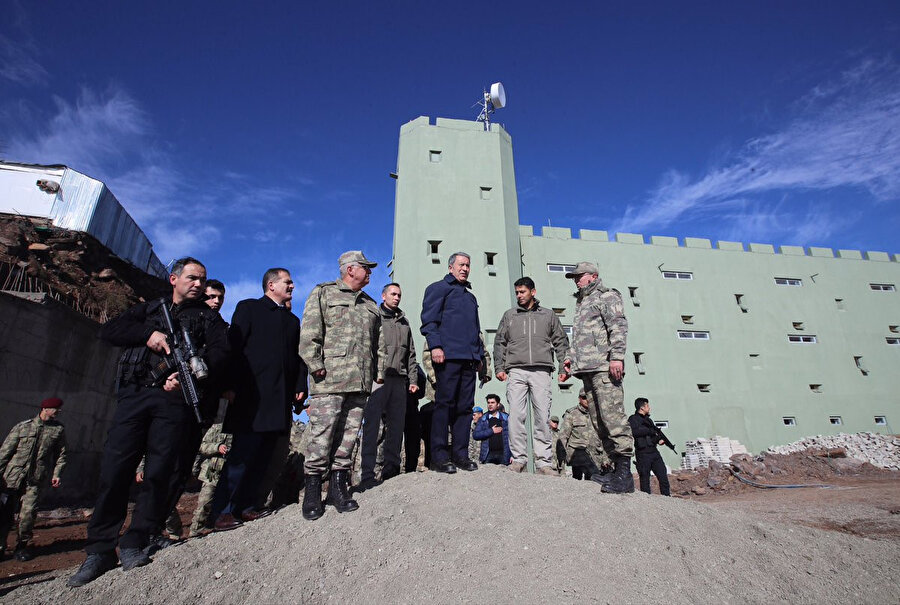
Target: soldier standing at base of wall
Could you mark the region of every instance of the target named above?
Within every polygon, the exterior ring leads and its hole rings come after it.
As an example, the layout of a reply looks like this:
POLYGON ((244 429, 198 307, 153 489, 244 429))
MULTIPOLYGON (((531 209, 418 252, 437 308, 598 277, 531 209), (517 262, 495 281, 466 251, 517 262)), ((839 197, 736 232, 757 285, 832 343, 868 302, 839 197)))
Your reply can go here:
POLYGON ((577 285, 575 317, 570 352, 565 364, 567 372, 581 378, 590 403, 589 412, 594 429, 600 437, 605 437, 604 445, 614 465, 612 472, 600 472, 593 475, 592 480, 601 484, 603 492, 618 493, 634 492, 634 482, 630 467, 630 460, 634 450, 632 433, 624 409, 624 393, 622 384, 628 327, 621 295, 617 290, 606 288, 599 277, 597 266, 589 262, 580 262, 573 271, 565 274, 577 285))
POLYGON ((311 378, 304 470, 306 476, 302 513, 305 519, 314 520, 325 514, 321 499, 322 478, 330 472, 329 487, 326 502, 342 513, 358 509, 358 504, 349 495, 349 480, 354 446, 359 432, 366 401, 375 383, 382 384, 387 356, 380 312, 377 303, 361 289, 369 282, 372 267, 378 266, 358 250, 346 252, 339 257, 340 279, 314 286, 305 304, 300 339, 300 354, 308 366, 311 378))
POLYGON ((37 502, 50 476, 50 484, 54 489, 61 486, 61 473, 66 464, 66 443, 63 425, 55 419, 64 403, 60 398, 52 397, 42 401, 40 413, 34 418, 20 422, 13 427, 0 448, 0 476, 3 484, 0 493, 0 561, 5 554, 7 537, 14 520, 15 513, 19 508, 19 522, 14 556, 17 561, 29 561, 34 556, 29 546, 33 533, 37 502))
POLYGON ((656 476, 659 484, 660 494, 664 496, 670 496, 670 486, 666 466, 659 451, 657 446, 667 444, 660 430, 650 417, 650 405, 647 398, 639 397, 634 402, 636 411, 628 420, 631 427, 635 442, 636 454, 636 462, 639 478, 640 489, 647 494, 651 494, 650 481, 651 470, 656 476))
POLYGON ((585 389, 581 389, 578 398, 578 404, 567 410, 564 414, 559 432, 558 455, 563 465, 567 463, 572 467, 572 478, 577 479, 589 479, 600 470, 609 466, 608 462, 601 446, 599 437, 593 427, 589 412, 590 402, 585 389))

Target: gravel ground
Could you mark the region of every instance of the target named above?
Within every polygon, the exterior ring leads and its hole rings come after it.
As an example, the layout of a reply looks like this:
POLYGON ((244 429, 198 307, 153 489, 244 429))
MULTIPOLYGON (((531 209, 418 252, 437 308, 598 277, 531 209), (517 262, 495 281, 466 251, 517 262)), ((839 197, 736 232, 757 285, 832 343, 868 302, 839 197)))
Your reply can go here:
POLYGON ((64 587, 71 569, 58 577, 12 590, 0 599, 4 603, 373 603, 584 603, 696 603, 704 601, 731 603, 797 602, 802 603, 896 603, 900 598, 900 543, 766 521, 744 513, 691 501, 641 494, 621 496, 600 494, 594 483, 517 474, 492 466, 451 476, 428 473, 402 475, 358 497, 361 510, 341 516, 329 507, 323 519, 307 523, 296 505, 234 531, 188 541, 157 554, 153 564, 125 573, 116 569, 81 590, 64 587))

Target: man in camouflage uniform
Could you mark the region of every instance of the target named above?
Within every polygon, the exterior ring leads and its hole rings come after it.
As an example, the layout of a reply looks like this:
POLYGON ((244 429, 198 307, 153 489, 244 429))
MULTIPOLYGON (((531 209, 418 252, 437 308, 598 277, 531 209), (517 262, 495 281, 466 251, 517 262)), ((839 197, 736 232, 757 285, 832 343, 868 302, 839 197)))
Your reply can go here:
POLYGON ((63 425, 54 419, 64 402, 56 397, 45 399, 41 404, 41 411, 36 417, 19 423, 13 427, 0 448, 0 475, 3 483, 0 497, 0 560, 5 553, 7 537, 12 526, 16 510, 21 504, 17 540, 14 556, 17 561, 28 561, 34 557, 28 545, 32 538, 37 502, 49 476, 51 487, 58 488, 61 484, 60 475, 66 463, 66 443, 63 425))
POLYGON ((561 426, 558 433, 558 457, 563 468, 568 463, 572 468, 572 476, 576 479, 589 479, 601 469, 609 467, 609 460, 600 444, 600 440, 593 426, 589 411, 590 401, 584 388, 579 392, 578 405, 571 407, 564 413, 561 426))
POLYGON ((561 461, 557 451, 557 446, 559 438, 559 417, 555 415, 552 415, 549 420, 549 425, 551 433, 552 468, 561 474, 564 469, 564 463, 561 461))
POLYGON ((339 257, 340 279, 315 286, 307 299, 303 315, 300 339, 300 355, 307 364, 311 376, 307 434, 304 468, 306 483, 302 508, 304 518, 311 520, 319 519, 324 512, 320 495, 323 476, 330 472, 329 487, 326 502, 341 512, 355 511, 359 506, 349 495, 349 475, 352 465, 353 448, 359 432, 365 404, 374 382, 382 384, 387 356, 378 304, 361 289, 369 282, 371 269, 378 265, 367 259, 361 251, 347 251, 339 257))
POLYGON ((622 384, 626 348, 627 326, 621 294, 617 290, 606 288, 599 279, 597 266, 589 262, 580 262, 573 271, 566 274, 577 285, 575 318, 569 358, 565 361, 566 371, 582 379, 590 405, 588 411, 597 436, 604 437, 604 445, 615 467, 611 472, 600 472, 593 475, 592 480, 601 484, 604 492, 617 493, 629 493, 634 491, 634 481, 630 469, 630 460, 634 450, 631 430, 624 408, 624 394, 622 384))
POLYGON ((232 435, 222 431, 224 412, 223 410, 216 419, 217 421, 206 431, 199 449, 199 456, 203 459, 200 469, 199 478, 202 483, 190 529, 190 537, 195 537, 208 527, 208 521, 216 488, 225 462, 225 458, 231 446, 232 440, 232 435))

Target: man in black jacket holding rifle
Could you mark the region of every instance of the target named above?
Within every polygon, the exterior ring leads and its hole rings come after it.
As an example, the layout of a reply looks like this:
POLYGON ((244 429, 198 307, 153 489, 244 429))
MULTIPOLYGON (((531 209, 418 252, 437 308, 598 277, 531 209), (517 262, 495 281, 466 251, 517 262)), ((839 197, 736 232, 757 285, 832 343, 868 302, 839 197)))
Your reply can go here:
MULTIPOLYGON (((166 514, 171 479, 185 439, 198 428, 194 410, 186 403, 177 369, 171 362, 173 341, 167 330, 160 306, 166 304, 177 329, 186 328, 210 372, 206 383, 225 370, 229 350, 225 323, 219 314, 204 304, 206 269, 198 259, 188 257, 176 260, 169 275, 172 297, 138 304, 101 327, 100 337, 113 345, 124 347, 116 379, 118 401, 102 457, 98 496, 87 531, 86 559, 78 571, 68 581, 69 586, 78 587, 92 581, 121 562, 124 571, 150 563, 150 559, 144 552, 151 534, 159 529, 166 514), (139 461, 145 454, 144 487, 139 493, 128 530, 120 539, 119 534, 126 517, 129 492, 139 461)), ((197 384, 202 389, 204 380, 197 384)))
POLYGON ((670 496, 670 485, 668 480, 666 466, 657 448, 658 445, 665 445, 675 451, 675 447, 655 424, 650 417, 650 405, 647 398, 640 397, 635 400, 636 413, 628 418, 634 438, 636 458, 636 464, 639 476, 640 490, 646 493, 651 493, 650 486, 650 476, 651 470, 656 476, 659 484, 660 494, 666 496, 670 496))

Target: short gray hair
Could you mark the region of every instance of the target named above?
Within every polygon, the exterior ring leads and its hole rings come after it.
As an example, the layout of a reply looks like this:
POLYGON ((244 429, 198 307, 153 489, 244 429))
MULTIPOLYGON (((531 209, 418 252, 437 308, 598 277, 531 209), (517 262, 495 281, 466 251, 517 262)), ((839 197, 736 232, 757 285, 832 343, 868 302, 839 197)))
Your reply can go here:
POLYGON ((180 258, 174 261, 170 274, 180 276, 186 266, 190 264, 194 264, 206 269, 205 265, 200 261, 195 258, 189 256, 180 258))
POLYGON ((271 268, 266 271, 263 277, 262 282, 263 293, 266 293, 268 284, 279 280, 282 273, 291 274, 287 269, 279 267, 274 267, 276 268, 271 268))
POLYGON ((449 256, 448 267, 452 266, 455 262, 456 258, 459 256, 463 256, 471 261, 470 255, 464 252, 456 252, 449 256))

